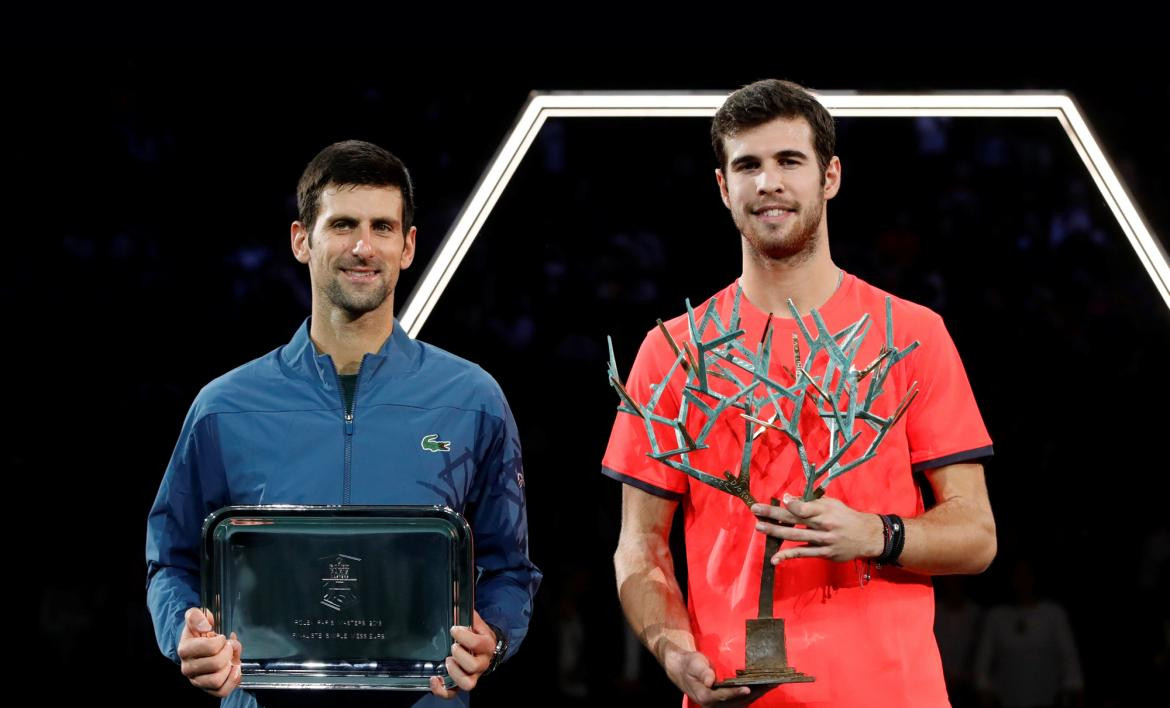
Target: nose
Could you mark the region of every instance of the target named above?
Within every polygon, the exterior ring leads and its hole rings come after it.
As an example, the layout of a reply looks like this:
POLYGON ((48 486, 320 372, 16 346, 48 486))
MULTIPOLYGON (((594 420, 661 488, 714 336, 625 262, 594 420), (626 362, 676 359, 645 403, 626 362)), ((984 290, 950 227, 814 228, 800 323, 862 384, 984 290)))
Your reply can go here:
POLYGON ((770 166, 760 170, 756 180, 757 193, 761 195, 785 191, 782 175, 782 171, 777 167, 770 166))
POLYGON ((370 235, 367 230, 361 230, 358 234, 359 237, 351 252, 354 255, 364 259, 372 257, 373 251, 371 244, 370 235))

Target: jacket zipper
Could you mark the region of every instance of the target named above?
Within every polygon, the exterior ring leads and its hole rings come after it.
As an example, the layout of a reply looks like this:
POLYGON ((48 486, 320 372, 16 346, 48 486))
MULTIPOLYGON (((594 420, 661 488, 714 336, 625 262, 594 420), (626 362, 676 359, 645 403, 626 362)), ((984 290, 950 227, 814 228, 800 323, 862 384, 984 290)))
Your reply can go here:
MULTIPOLYGON (((335 369, 335 376, 337 383, 338 391, 342 401, 342 407, 345 437, 344 442, 344 461, 342 505, 349 505, 351 497, 351 477, 352 441, 354 430, 354 415, 356 408, 361 366, 359 366, 359 370, 354 382, 353 401, 352 408, 347 411, 344 390, 340 381, 340 376, 335 369)), ((363 365, 365 357, 363 356, 363 365)))

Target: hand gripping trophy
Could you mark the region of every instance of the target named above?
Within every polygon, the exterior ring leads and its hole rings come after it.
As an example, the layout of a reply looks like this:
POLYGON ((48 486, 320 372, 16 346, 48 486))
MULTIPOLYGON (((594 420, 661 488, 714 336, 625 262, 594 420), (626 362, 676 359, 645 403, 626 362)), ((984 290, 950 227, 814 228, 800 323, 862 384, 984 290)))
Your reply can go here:
MULTIPOLYGON (((635 401, 622 383, 609 339, 609 382, 622 400, 617 410, 643 420, 651 451, 649 457, 741 500, 750 508, 756 501, 749 490, 753 440, 766 433, 783 435, 796 449, 805 481, 803 501, 820 498, 831 481, 873 458, 886 433, 897 423, 917 394, 917 382, 913 382, 892 414, 885 418, 871 412, 892 367, 918 347, 917 340, 900 350, 895 347, 890 298, 886 297, 886 340, 877 357, 859 370, 853 362, 872 323, 868 314, 837 333, 830 333, 817 309, 809 312, 816 329, 815 336, 803 322, 791 299, 786 303, 801 333, 792 335, 793 367, 779 366, 789 383, 786 387, 772 377, 771 366, 773 328, 771 314, 760 342, 753 348, 745 343, 738 313, 743 290, 737 289, 727 326, 723 325, 712 298, 700 320, 687 300, 690 341, 676 342, 660 319, 657 325, 676 357, 660 384, 650 386, 651 396, 646 402, 635 401), (746 427, 738 476, 726 470, 719 475, 693 467, 689 455, 707 448, 706 440, 721 416, 737 412, 746 427), (828 429, 828 457, 815 461, 800 432, 801 415, 816 417, 828 429), (660 403, 680 366, 685 374, 675 417, 659 415, 660 403), (861 425, 867 425, 877 433, 863 453, 846 463, 842 460, 861 436, 861 425), (676 448, 661 450, 654 424, 673 430, 676 448), (814 373, 823 360, 824 371, 814 373)), ((757 618, 746 620, 746 667, 715 687, 808 682, 816 679, 788 666, 783 619, 772 617, 775 568, 768 560, 778 552, 782 540, 768 535, 764 551, 757 618)))

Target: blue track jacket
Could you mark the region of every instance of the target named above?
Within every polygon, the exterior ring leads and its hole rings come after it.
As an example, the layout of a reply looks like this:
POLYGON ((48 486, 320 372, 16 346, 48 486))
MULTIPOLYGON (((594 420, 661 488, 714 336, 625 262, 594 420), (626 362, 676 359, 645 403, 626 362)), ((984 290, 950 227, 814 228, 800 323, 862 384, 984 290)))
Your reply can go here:
MULTIPOLYGON (((528 558, 527 523, 520 442, 511 412, 499 385, 480 367, 433 346, 411 339, 397 322, 380 352, 362 358, 351 417, 347 419, 333 359, 315 352, 307 319, 287 344, 214 380, 201 390, 191 407, 147 521, 147 597, 159 647, 165 655, 178 663, 177 645, 186 609, 199 606, 199 549, 202 523, 209 513, 228 505, 279 504, 446 505, 466 516, 473 531, 477 571, 476 608, 485 621, 505 631, 512 655, 525 637, 541 573, 528 558)), ((224 703, 252 702, 238 690, 224 703)))

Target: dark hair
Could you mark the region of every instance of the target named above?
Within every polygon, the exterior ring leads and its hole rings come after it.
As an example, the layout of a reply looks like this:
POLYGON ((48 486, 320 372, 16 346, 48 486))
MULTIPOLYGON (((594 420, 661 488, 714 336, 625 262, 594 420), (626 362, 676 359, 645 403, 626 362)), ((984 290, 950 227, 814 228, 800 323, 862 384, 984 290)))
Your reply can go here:
POLYGON ((350 140, 335 143, 321 150, 307 165, 298 183, 297 190, 297 204, 299 220, 311 234, 318 213, 320 193, 329 185, 344 186, 357 186, 396 187, 401 191, 403 206, 402 222, 403 233, 408 232, 412 225, 414 208, 413 188, 408 171, 402 161, 381 147, 364 141, 350 140))
POLYGON ((832 117, 824 106, 803 87, 793 82, 775 79, 756 81, 739 89, 730 95, 715 114, 711 127, 711 140, 719 168, 726 169, 727 158, 723 139, 736 135, 741 130, 756 127, 777 118, 804 118, 812 129, 817 161, 823 178, 829 161, 835 153, 835 125, 832 117))

